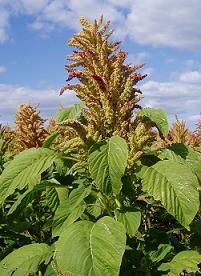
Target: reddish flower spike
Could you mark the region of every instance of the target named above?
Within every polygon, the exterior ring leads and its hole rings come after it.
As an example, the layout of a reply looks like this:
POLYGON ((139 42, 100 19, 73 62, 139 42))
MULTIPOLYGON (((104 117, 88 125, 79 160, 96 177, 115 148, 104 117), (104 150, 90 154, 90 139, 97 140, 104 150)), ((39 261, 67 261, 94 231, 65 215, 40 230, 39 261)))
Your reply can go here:
POLYGON ((97 75, 98 74, 95 74, 91 75, 92 78, 96 80, 99 86, 99 87, 102 91, 106 91, 106 85, 103 79, 101 79, 103 78, 97 75))
POLYGON ((143 75, 140 73, 135 73, 131 75, 132 78, 135 83, 136 83, 141 80, 145 78, 147 75, 148 74, 143 75))
POLYGON ((69 81, 76 77, 78 78, 81 74, 79 71, 79 73, 75 71, 73 71, 73 72, 69 74, 68 79, 67 77, 66 81, 69 81))

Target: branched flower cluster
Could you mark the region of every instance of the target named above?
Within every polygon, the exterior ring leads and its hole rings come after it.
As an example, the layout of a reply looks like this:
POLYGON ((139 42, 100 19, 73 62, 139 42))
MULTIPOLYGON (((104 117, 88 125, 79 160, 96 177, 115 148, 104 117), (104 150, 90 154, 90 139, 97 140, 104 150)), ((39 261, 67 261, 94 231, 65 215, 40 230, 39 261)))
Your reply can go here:
POLYGON ((0 155, 7 150, 13 151, 12 150, 14 146, 14 143, 13 143, 15 136, 15 131, 11 129, 9 125, 5 125, 5 126, 0 125, 0 138, 2 142, 1 143, 0 151, 0 155))
POLYGON ((87 122, 86 126, 76 121, 68 120, 64 124, 74 129, 84 144, 89 146, 98 141, 104 138, 118 135, 126 139, 131 149, 131 159, 135 160, 137 156, 141 155, 140 153, 144 144, 148 141, 149 137, 146 126, 141 122, 133 120, 133 111, 141 108, 138 103, 141 98, 141 94, 140 90, 134 87, 138 82, 147 76, 135 71, 143 66, 143 64, 133 66, 124 63, 128 53, 119 48, 119 42, 112 42, 108 40, 114 30, 107 31, 109 25, 109 21, 102 25, 103 16, 97 21, 95 20, 91 25, 85 18, 81 17, 80 21, 83 27, 82 31, 69 40, 69 45, 77 48, 66 58, 71 62, 65 67, 69 74, 66 82, 76 79, 75 83, 66 85, 62 88, 60 93, 62 94, 67 90, 74 90, 79 98, 84 102, 85 106, 83 110, 83 114, 87 122))
POLYGON ((15 131, 11 129, 9 125, 7 125, 1 126, 0 124, 0 137, 7 142, 11 141, 15 136, 15 131))
POLYGON ((45 121, 39 116, 39 112, 33 107, 27 104, 21 104, 19 108, 17 115, 16 113, 15 121, 16 125, 15 138, 16 151, 18 152, 28 148, 37 147, 41 147, 48 133, 44 127, 43 125, 45 121))
POLYGON ((193 132, 186 127, 186 123, 184 120, 180 120, 176 115, 176 119, 164 140, 163 140, 158 136, 157 146, 160 147, 166 147, 176 143, 182 143, 193 148, 198 148, 201 140, 201 131, 199 135, 199 122, 198 124, 195 132, 193 132))
POLYGON ((80 137, 81 136, 85 141, 85 131, 82 135, 83 128, 82 130, 83 125, 79 122, 74 120, 67 120, 68 126, 65 126, 66 122, 65 120, 62 124, 62 125, 57 123, 55 118, 51 118, 49 122, 49 124, 47 128, 47 132, 52 135, 55 131, 59 134, 55 140, 54 141, 54 147, 55 149, 60 151, 60 150, 66 153, 71 153, 75 154, 79 148, 79 153, 84 153, 83 148, 85 144, 83 142, 80 137), (78 133, 72 128, 77 126, 78 131, 78 133), (78 127, 79 126, 81 126, 81 128, 78 127), (79 132, 80 136, 78 135, 79 132))

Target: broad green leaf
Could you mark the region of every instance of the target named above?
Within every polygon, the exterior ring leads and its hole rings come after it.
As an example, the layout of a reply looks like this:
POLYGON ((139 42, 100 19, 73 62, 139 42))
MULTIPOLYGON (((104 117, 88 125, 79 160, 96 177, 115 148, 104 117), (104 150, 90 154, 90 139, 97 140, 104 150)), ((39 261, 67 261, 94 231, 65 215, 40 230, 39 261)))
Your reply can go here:
POLYGON ((59 200, 59 202, 60 204, 68 199, 68 188, 65 186, 61 187, 63 186, 59 187, 55 187, 55 189, 57 193, 59 200))
POLYGON ((50 247, 46 244, 40 243, 42 244, 32 244, 26 245, 20 248, 15 250, 5 257, 0 263, 0 275, 5 276, 25 276, 36 273, 40 264, 44 262, 47 263, 50 259, 52 255, 52 251, 50 247))
MULTIPOLYGON (((44 205, 49 207, 54 213, 58 207, 60 203, 60 200, 59 195, 56 189, 54 188, 47 188, 46 191, 44 191, 42 196, 44 196, 44 200, 43 201, 44 205)), ((67 194, 66 188, 63 192, 65 195, 65 193, 67 194)))
POLYGON ((44 276, 58 276, 59 275, 53 268, 51 262, 47 267, 46 271, 45 272, 44 276))
POLYGON ((185 270, 188 273, 194 272, 198 272, 199 270, 197 265, 200 263, 201 263, 201 256, 198 252, 188 250, 190 251, 183 251, 179 253, 173 258, 171 262, 161 264, 158 270, 163 271, 169 271, 168 276, 176 276, 181 275, 179 274, 185 270))
POLYGON ((89 155, 88 160, 89 165, 89 169, 91 176, 95 182, 95 183, 100 190, 105 193, 110 193, 112 190, 114 194, 119 194, 120 190, 121 192, 122 184, 121 179, 125 172, 127 164, 128 153, 128 149, 126 141, 122 137, 114 136, 109 139, 102 141, 93 146, 89 155))
POLYGON ((166 148, 166 149, 161 150, 161 153, 157 156, 162 160, 169 160, 174 161, 185 164, 185 160, 179 155, 178 155, 173 151, 169 149, 166 148))
POLYGON ((102 212, 101 205, 98 199, 93 203, 95 204, 91 206, 87 206, 87 213, 88 213, 96 218, 98 218, 101 214, 102 212))
POLYGON ((83 200, 85 198, 90 194, 91 190, 91 186, 86 186, 82 185, 80 186, 76 189, 75 189, 70 193, 69 198, 71 208, 76 208, 83 200))
POLYGON ((83 200, 78 206, 77 206, 73 209, 74 208, 71 209, 69 202, 65 203, 64 203, 58 207, 55 214, 53 223, 52 228, 52 236, 55 237, 60 235, 64 229, 73 223, 83 214, 86 207, 86 205, 83 200))
POLYGON ((198 178, 201 184, 201 160, 186 160, 188 165, 189 165, 192 170, 196 175, 198 178))
POLYGON ((41 179, 41 174, 49 168, 55 160, 56 160, 57 156, 55 152, 49 149, 43 148, 32 148, 22 152, 14 158, 4 170, 0 177, 0 204, 2 204, 7 197, 14 193, 15 189, 21 190, 26 187, 30 188, 39 183, 41 179))
POLYGON ((59 135, 59 133, 60 132, 56 131, 54 132, 46 138, 44 142, 43 143, 43 147, 46 148, 50 148, 50 147, 54 141, 59 135))
POLYGON ((143 109, 138 112, 137 111, 137 116, 140 117, 142 117, 144 121, 149 121, 153 123, 156 126, 160 133, 163 137, 167 135, 169 129, 168 126, 167 114, 166 113, 163 109, 147 108, 143 108, 143 109))
POLYGON ((58 266, 62 273, 68 273, 74 275, 101 276, 115 276, 119 275, 119 271, 123 254, 125 250, 126 242, 126 236, 124 226, 110 217, 103 217, 95 223, 88 221, 80 221, 70 225, 70 226, 63 231, 56 245, 55 255, 58 266))
POLYGON ((197 176, 200 181, 201 181, 201 157, 199 153, 195 151, 191 148, 183 144, 174 144, 170 146, 169 149, 174 152, 178 155, 182 157, 190 167, 192 170, 197 176))
POLYGON ((141 223, 141 212, 137 211, 125 211, 127 212, 116 211, 117 220, 123 224, 125 228, 128 235, 132 237, 133 236, 135 235, 141 223))
POLYGON ((56 179, 52 178, 52 179, 43 181, 38 185, 34 187, 41 190, 43 190, 42 195, 42 199, 44 199, 40 202, 44 205, 47 206, 54 212, 55 212, 57 208, 63 201, 67 200, 68 196, 68 187, 65 185, 61 185, 56 179))
POLYGON ((9 210, 8 215, 9 215, 17 211, 19 212, 22 208, 23 209, 36 198, 40 195, 40 193, 48 187, 52 187, 60 189, 58 190, 62 189, 62 194, 65 194, 66 186, 63 186, 50 181, 42 181, 41 183, 36 185, 33 187, 31 187, 24 192, 24 193, 19 195, 17 199, 14 203, 9 210))
POLYGON ((53 221, 52 230, 52 236, 54 237, 60 234, 60 230, 63 224, 68 217, 71 211, 70 204, 69 205, 69 200, 62 202, 58 207, 55 213, 53 221))
POLYGON ((88 213, 96 218, 97 218, 102 214, 102 210, 106 209, 105 208, 104 201, 102 194, 100 192, 96 193, 94 190, 87 199, 87 213, 88 213))
POLYGON ((186 160, 191 159, 189 160, 194 159, 199 159, 200 157, 200 155, 195 151, 191 148, 186 145, 181 143, 176 143, 178 144, 172 144, 168 149, 172 150, 173 151, 178 155, 182 157, 184 159, 188 159, 186 160))
POLYGON ((57 123, 60 123, 65 120, 70 119, 77 119, 79 116, 84 105, 85 104, 81 103, 79 104, 75 104, 74 106, 67 108, 62 108, 56 115, 56 119, 57 123))
POLYGON ((160 200, 163 205, 169 213, 175 217, 183 226, 189 229, 189 225, 195 216, 199 208, 199 195, 198 190, 199 184, 196 176, 192 172, 190 168, 180 163, 168 160, 160 161, 151 167, 146 169, 143 175, 141 175, 142 181, 142 187, 149 195, 153 196, 155 200, 160 200))
POLYGON ((163 260, 173 249, 173 247, 171 245, 167 244, 160 244, 158 247, 158 249, 153 251, 149 252, 149 257, 151 261, 157 263, 163 260))
POLYGON ((23 194, 19 195, 19 196, 15 202, 11 207, 8 213, 8 215, 10 215, 15 212, 25 208, 28 204, 32 202, 34 198, 36 198, 38 196, 39 190, 35 190, 32 186, 30 189, 26 190, 23 194))
POLYGON ((123 225, 110 217, 103 217, 95 223, 91 231, 90 239, 91 249, 92 258, 93 258, 94 275, 119 275, 119 270, 121 263, 122 258, 125 250, 126 242, 126 234, 123 225))
POLYGON ((85 198, 90 194, 91 190, 91 186, 85 187, 87 186, 82 185, 81 186, 71 192, 68 199, 61 204, 60 204, 55 213, 54 219, 53 222, 52 231, 53 237, 60 235, 64 228, 71 224, 79 218, 83 213, 86 207, 86 203, 82 200, 85 198))

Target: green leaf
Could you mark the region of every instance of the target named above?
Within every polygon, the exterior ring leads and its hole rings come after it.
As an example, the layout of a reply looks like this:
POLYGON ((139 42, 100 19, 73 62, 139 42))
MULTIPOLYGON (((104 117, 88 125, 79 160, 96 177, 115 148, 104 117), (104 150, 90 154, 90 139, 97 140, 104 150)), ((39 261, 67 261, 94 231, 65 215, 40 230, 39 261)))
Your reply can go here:
POLYGON ((199 159, 199 154, 189 147, 188 146, 181 143, 175 143, 177 144, 172 144, 168 149, 172 150, 173 151, 178 155, 182 157, 182 158, 186 160, 191 159, 199 159))
POLYGON ((42 244, 32 244, 26 245, 20 248, 15 250, 4 258, 0 263, 0 275, 5 276, 25 276, 36 273, 38 269, 38 267, 42 262, 48 263, 52 255, 52 251, 50 247, 46 244, 40 243, 42 244))
POLYGON ((173 151, 167 148, 160 151, 162 152, 157 156, 162 160, 168 160, 175 161, 181 163, 186 164, 184 159, 179 155, 178 155, 173 151))
POLYGON ((128 235, 132 237, 135 235, 141 223, 141 212, 137 211, 125 211, 127 212, 116 211, 117 220, 123 224, 125 228, 128 235))
POLYGON ((199 184, 196 176, 192 172, 190 168, 180 163, 168 160, 160 161, 151 167, 147 168, 141 176, 142 180, 142 187, 149 195, 153 196, 155 200, 160 200, 163 205, 169 213, 175 217, 183 226, 189 229, 189 225, 195 216, 199 208, 199 197, 198 188, 199 184))
POLYGON ((126 234, 123 225, 110 217, 103 217, 95 223, 91 231, 90 238, 91 249, 91 253, 93 260, 94 275, 119 275, 119 270, 121 263, 122 258, 125 250, 126 242, 126 234))
POLYGON ((90 194, 91 190, 91 186, 87 186, 81 185, 76 189, 75 189, 70 193, 69 197, 70 205, 72 208, 76 208, 83 200, 85 198, 90 194))
POLYGON ((179 274, 185 270, 188 273, 194 272, 198 272, 199 270, 197 265, 200 263, 201 263, 201 256, 198 252, 188 250, 190 251, 183 251, 179 253, 173 258, 171 262, 161 264, 158 270, 163 271, 171 271, 167 274, 170 276, 174 276, 181 275, 179 274))
POLYGON ((157 263, 163 260, 173 249, 173 247, 171 245, 167 244, 160 244, 158 247, 158 249, 153 251, 149 252, 149 257, 152 262, 157 263))
MULTIPOLYGON (((44 200, 43 201, 44 205, 49 207, 54 213, 58 207, 60 203, 60 200, 59 195, 56 189, 54 188, 47 188, 46 191, 44 191, 42 196, 44 196, 44 200)), ((67 194, 67 190, 66 189, 62 192, 65 194, 67 194)))
POLYGON ((86 207, 86 205, 83 200, 77 207, 73 209, 68 202, 61 204, 57 209, 55 214, 53 223, 52 228, 52 236, 55 237, 60 235, 64 229, 73 223, 83 214, 86 207))
POLYGON ((114 194, 119 194, 120 190, 121 192, 122 184, 121 179, 124 174, 127 165, 128 153, 128 149, 126 141, 122 137, 114 136, 109 139, 102 141, 94 145, 92 148, 88 158, 89 168, 90 173, 97 186, 101 191, 105 193, 110 193, 112 190, 114 194))
POLYGON ((155 127, 156 126, 160 133, 163 137, 167 135, 168 133, 169 128, 168 127, 168 123, 167 116, 166 112, 162 109, 148 108, 143 108, 143 109, 138 112, 137 111, 137 116, 140 117, 142 117, 145 122, 147 121, 150 122, 154 123, 155 127))
POLYGON ((80 221, 70 225, 70 226, 63 231, 56 245, 56 251, 55 255, 58 266, 62 273, 72 273, 73 275, 106 276, 115 276, 119 275, 119 271, 123 254, 125 250, 126 242, 126 236, 124 226, 110 217, 103 217, 95 223, 88 221, 80 221))
POLYGON ((8 213, 8 215, 12 215, 11 214, 24 208, 30 203, 34 200, 33 199, 37 197, 39 191, 34 189, 35 188, 31 188, 27 190, 22 194, 20 195, 19 196, 15 202, 11 207, 8 213))
POLYGON ((53 237, 60 235, 63 230, 63 229, 77 220, 83 213, 86 207, 86 203, 82 200, 85 198, 90 194, 91 190, 91 186, 86 187, 82 185, 75 189, 70 193, 68 200, 65 201, 61 204, 60 204, 55 213, 54 220, 53 219, 52 233, 53 237))
POLYGON ((21 190, 26 187, 30 188, 39 183, 41 179, 41 174, 49 168, 53 163, 56 160, 57 156, 55 152, 49 149, 43 148, 32 148, 22 152, 14 158, 4 170, 0 177, 0 204, 2 204, 7 197, 14 193, 15 189, 21 190))
POLYGON ((53 268, 51 262, 47 267, 47 268, 45 272, 44 276, 57 276, 60 275, 56 272, 55 271, 53 268))
POLYGON ((40 193, 48 187, 57 187, 58 189, 62 189, 62 192, 64 195, 64 191, 63 189, 66 189, 66 186, 63 186, 55 183, 50 180, 48 181, 43 181, 39 184, 26 190, 24 193, 19 195, 17 199, 14 203, 9 210, 8 215, 9 215, 17 211, 19 212, 20 211, 23 209, 36 198, 40 195, 40 193))
POLYGON ((60 132, 56 131, 54 132, 46 138, 44 142, 43 143, 43 147, 46 148, 50 148, 50 147, 54 141, 59 135, 59 133, 60 132))
POLYGON ((102 211, 105 207, 103 203, 103 201, 104 201, 102 197, 103 197, 101 193, 100 192, 96 193, 94 190, 87 199, 87 209, 86 207, 87 213, 88 213, 96 218, 98 218, 102 213, 102 211))
POLYGON ((170 146, 169 149, 174 152, 178 155, 182 157, 186 162, 192 170, 197 176, 200 181, 201 181, 201 158, 199 153, 195 151, 191 148, 183 144, 174 144, 170 146))
POLYGON ((56 119, 57 123, 60 123, 65 120, 70 119, 77 119, 79 116, 84 105, 83 103, 79 103, 81 104, 76 104, 73 106, 69 108, 62 108, 56 115, 56 119))

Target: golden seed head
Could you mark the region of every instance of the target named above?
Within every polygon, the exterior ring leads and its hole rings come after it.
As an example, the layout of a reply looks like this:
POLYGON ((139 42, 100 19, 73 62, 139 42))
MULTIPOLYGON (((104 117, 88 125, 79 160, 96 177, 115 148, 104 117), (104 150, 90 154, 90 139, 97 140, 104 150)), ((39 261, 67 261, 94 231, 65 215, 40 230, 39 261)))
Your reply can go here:
POLYGON ((24 104, 20 105, 17 113, 15 119, 16 129, 15 134, 15 138, 16 152, 22 151, 25 149, 35 147, 41 147, 44 141, 48 134, 48 133, 44 127, 45 120, 44 120, 40 117, 39 113, 36 109, 36 107, 33 107, 28 104, 24 104))

